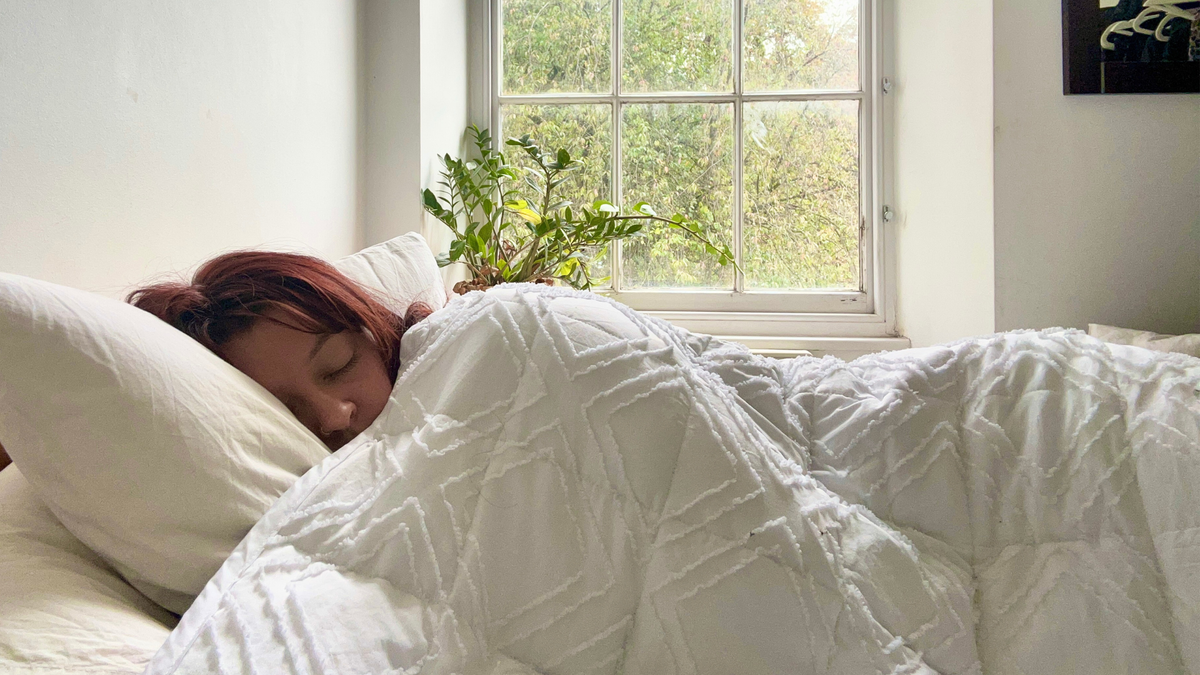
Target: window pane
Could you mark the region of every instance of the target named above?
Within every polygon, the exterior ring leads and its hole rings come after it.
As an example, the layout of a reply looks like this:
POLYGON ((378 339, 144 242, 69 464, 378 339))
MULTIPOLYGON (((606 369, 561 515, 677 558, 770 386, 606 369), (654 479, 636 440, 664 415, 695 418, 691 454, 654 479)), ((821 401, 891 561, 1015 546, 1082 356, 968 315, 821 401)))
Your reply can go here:
POLYGON ((698 91, 732 91, 732 3, 728 0, 625 0, 623 7, 624 27, 622 82, 623 90, 633 92, 698 91))
POLYGON ((744 198, 743 257, 747 288, 857 289, 859 285, 859 105, 857 101, 746 103, 744 110, 744 198))
MULTIPOLYGON (((501 108, 502 139, 528 134, 544 148, 566 148, 573 157, 583 162, 583 168, 555 191, 556 199, 568 199, 577 204, 591 204, 596 199, 611 199, 611 107, 606 104, 593 105, 508 105, 501 108)), ((532 168, 534 164, 521 149, 501 144, 501 149, 510 162, 524 168, 532 168)), ((533 198, 530 188, 522 182, 518 187, 526 198, 533 198)))
POLYGON ((844 89, 857 90, 859 86, 859 0, 745 0, 744 47, 743 56, 744 90, 748 92, 815 89, 844 89))
MULTIPOLYGON (((590 204, 598 199, 611 200, 611 105, 510 105, 501 107, 502 139, 528 134, 544 148, 566 148, 573 157, 583 162, 583 168, 554 192, 556 202, 565 199, 575 204, 590 204)), ((606 286, 611 273, 610 260, 605 251, 594 251, 589 266, 590 273, 597 286, 606 286)), ((509 162, 527 170, 535 165, 521 149, 501 144, 501 148, 509 162)), ((516 186, 524 198, 532 200, 537 198, 530 187, 522 181, 516 186)))
POLYGON ((611 88, 610 36, 611 32, 611 0, 501 0, 503 59, 502 88, 505 95, 566 92, 585 93, 609 92, 611 88))
MULTIPOLYGON (((700 223, 713 240, 728 245, 732 244, 733 111, 729 104, 637 104, 624 107, 622 120, 623 205, 630 206, 639 201, 647 201, 664 217, 679 212, 700 223)), ((623 246, 623 283, 625 287, 715 287, 732 288, 732 266, 720 267, 713 256, 677 230, 657 225, 645 228, 646 236, 626 240, 623 246)))

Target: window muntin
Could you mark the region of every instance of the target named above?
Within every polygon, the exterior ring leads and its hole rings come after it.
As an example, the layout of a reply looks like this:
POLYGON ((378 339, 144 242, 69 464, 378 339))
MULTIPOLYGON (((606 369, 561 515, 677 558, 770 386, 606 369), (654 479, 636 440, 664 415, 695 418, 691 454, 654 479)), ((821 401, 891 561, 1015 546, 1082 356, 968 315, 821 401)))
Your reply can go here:
POLYGON ((565 145, 589 162, 568 196, 581 202, 603 197, 627 205, 644 199, 669 212, 680 211, 703 222, 713 236, 731 244, 745 274, 716 265, 702 249, 673 231, 648 229, 648 236, 617 246, 605 262, 613 267, 613 290, 619 299, 641 309, 776 312, 872 313, 874 305, 877 253, 873 235, 876 111, 873 92, 861 84, 875 80, 870 0, 491 0, 494 18, 498 18, 492 64, 493 122, 500 138, 528 133, 550 145, 565 145), (573 43, 587 26, 591 38, 573 43), (608 61, 602 65, 597 55, 602 46, 608 61))

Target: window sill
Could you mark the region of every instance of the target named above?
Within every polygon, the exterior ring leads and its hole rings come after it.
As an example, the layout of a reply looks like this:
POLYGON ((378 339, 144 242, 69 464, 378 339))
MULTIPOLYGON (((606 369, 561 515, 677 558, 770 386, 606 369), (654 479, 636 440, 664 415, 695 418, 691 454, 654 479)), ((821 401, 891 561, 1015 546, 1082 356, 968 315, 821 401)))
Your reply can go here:
POLYGON ((695 332, 714 335, 738 335, 786 338, 799 337, 862 338, 878 338, 895 337, 892 328, 884 318, 878 314, 705 311, 679 311, 657 310, 633 307, 648 315, 657 317, 695 332))
POLYGON ((911 344, 908 338, 895 335, 889 323, 878 314, 824 314, 820 313, 649 311, 645 313, 665 320, 693 332, 712 335, 747 345, 755 353, 782 358, 809 354, 816 356, 833 355, 847 360, 871 353, 909 348, 911 344))
POLYGON ((852 360, 860 356, 885 351, 890 351, 910 348, 911 344, 908 338, 898 337, 801 337, 787 338, 751 336, 717 336, 726 340, 738 342, 750 348, 753 353, 776 358, 789 358, 799 356, 810 356, 821 357, 829 355, 846 360, 852 360))

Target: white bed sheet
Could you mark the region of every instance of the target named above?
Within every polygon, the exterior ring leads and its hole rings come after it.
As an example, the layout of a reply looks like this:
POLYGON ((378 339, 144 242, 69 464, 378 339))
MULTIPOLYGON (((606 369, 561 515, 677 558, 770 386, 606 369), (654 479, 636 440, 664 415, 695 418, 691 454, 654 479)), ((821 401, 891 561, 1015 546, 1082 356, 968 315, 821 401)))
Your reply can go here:
POLYGON ((88 548, 66 530, 42 502, 14 464, 0 471, 0 672, 9 675, 48 675, 88 673, 140 673, 178 620, 129 585, 88 548))

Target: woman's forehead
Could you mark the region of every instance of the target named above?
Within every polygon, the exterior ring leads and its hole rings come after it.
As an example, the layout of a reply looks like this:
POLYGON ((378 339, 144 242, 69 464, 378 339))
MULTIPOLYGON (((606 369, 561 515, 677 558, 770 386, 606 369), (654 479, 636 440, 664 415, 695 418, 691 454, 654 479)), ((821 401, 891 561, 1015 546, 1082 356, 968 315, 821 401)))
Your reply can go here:
POLYGON ((335 333, 339 331, 331 329, 322 322, 299 309, 286 305, 275 305, 263 310, 253 325, 262 324, 276 324, 303 333, 314 334, 335 333))

